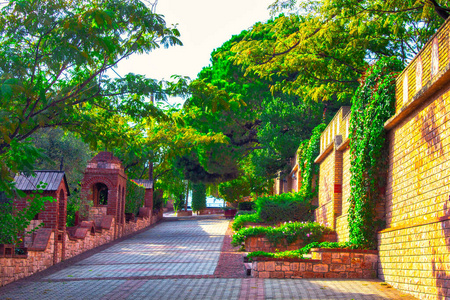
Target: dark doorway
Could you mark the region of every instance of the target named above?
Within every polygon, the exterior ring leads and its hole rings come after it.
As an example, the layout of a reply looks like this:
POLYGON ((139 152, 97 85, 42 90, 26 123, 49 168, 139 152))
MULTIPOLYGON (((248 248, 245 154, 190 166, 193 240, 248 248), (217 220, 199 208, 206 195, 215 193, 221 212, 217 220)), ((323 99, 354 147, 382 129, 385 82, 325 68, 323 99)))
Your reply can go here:
POLYGON ((105 184, 101 183, 96 183, 94 186, 93 197, 95 207, 96 206, 103 206, 108 204, 108 188, 105 184))

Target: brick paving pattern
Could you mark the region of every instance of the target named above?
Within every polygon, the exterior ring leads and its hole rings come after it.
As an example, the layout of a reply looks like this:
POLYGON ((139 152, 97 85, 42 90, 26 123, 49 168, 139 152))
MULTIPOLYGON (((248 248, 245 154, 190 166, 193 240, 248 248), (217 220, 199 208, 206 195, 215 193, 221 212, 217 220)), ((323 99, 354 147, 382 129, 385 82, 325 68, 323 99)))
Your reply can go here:
POLYGON ((219 217, 201 217, 181 218, 176 221, 164 222, 147 231, 115 244, 82 260, 72 263, 60 270, 50 271, 43 276, 36 275, 9 285, 0 289, 0 299, 120 299, 234 299, 238 300, 279 299, 413 299, 378 281, 317 279, 272 279, 244 278, 242 254, 230 246, 230 236, 229 221, 219 217))

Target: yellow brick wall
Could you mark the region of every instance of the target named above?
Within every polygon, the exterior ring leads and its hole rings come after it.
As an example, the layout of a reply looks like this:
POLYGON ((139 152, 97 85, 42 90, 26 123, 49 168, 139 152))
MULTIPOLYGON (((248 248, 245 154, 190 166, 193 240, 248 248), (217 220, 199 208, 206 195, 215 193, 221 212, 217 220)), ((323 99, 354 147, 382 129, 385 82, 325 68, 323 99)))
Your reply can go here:
POLYGON ((424 87, 432 81, 431 70, 431 59, 432 45, 436 40, 438 44, 438 54, 439 64, 438 68, 440 72, 446 67, 449 62, 448 50, 449 46, 449 36, 450 22, 446 22, 443 26, 428 42, 418 55, 413 59, 405 70, 397 77, 396 86, 396 113, 398 113, 405 104, 413 99, 420 90, 416 88, 416 65, 420 60, 422 63, 422 87, 424 87), (408 86, 407 99, 404 99, 403 94, 404 96, 403 88, 405 75, 407 78, 408 86))
POLYGON ((389 166, 385 205, 386 219, 386 229, 378 233, 379 249, 379 277, 398 289, 422 299, 447 299, 450 295, 450 140, 450 104, 449 45, 450 21, 447 21, 397 79, 396 88, 396 115, 387 122, 389 146, 389 166), (433 75, 431 71, 433 47, 438 50, 438 71, 433 75), (422 64, 422 86, 415 81, 420 78, 420 60, 422 64), (404 87, 409 89, 404 94, 404 87))
POLYGON ((343 165, 342 188, 342 214, 336 218, 336 231, 339 242, 344 242, 349 240, 349 233, 347 217, 348 217, 348 210, 349 204, 347 200, 350 194, 350 152, 348 148, 343 151, 343 165))
POLYGON ((440 295, 450 296, 450 169, 450 83, 447 86, 417 109, 397 126, 390 131, 388 137, 390 142, 388 184, 386 194, 386 230, 379 233, 379 244, 380 256, 379 277, 397 288, 423 299, 439 299, 440 295))
POLYGON ((334 163, 335 159, 334 150, 320 163, 319 184, 318 207, 315 212, 315 220, 324 224, 328 226, 332 226, 333 222, 333 204, 334 182, 334 163))
POLYGON ((406 228, 389 231, 385 231, 379 234, 380 245, 379 246, 379 254, 380 258, 378 274, 379 278, 385 281, 394 287, 400 290, 413 295, 419 299, 448 299, 450 282, 450 248, 449 244, 450 230, 450 220, 446 220, 432 223, 420 226, 413 226, 406 228))

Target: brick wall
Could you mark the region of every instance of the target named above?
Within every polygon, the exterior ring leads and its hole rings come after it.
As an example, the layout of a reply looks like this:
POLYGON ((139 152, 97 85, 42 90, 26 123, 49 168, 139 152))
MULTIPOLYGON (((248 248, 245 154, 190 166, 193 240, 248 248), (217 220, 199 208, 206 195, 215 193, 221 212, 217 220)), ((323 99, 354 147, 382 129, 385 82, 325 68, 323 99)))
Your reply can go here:
POLYGON ((384 126, 388 130, 389 150, 389 166, 385 205, 386 215, 386 229, 378 234, 380 256, 379 277, 398 289, 422 299, 446 299, 450 295, 450 153, 450 108, 450 67, 448 54, 450 23, 447 21, 396 80, 396 113, 384 126))
POLYGON ((337 215, 336 222, 336 231, 338 238, 338 242, 344 242, 349 240, 349 236, 348 221, 347 222, 349 204, 347 200, 350 194, 350 152, 347 147, 342 153, 343 158, 342 185, 342 205, 341 214, 337 215))
POLYGON ((445 295, 450 296, 450 270, 449 266, 450 248, 450 158, 449 154, 450 148, 450 113, 450 84, 447 84, 435 94, 426 100, 389 132, 389 165, 388 184, 386 194, 386 215, 387 229, 379 233, 380 265, 380 277, 399 289, 424 299, 433 299, 445 295))
MULTIPOLYGON (((58 241, 55 245, 55 232, 48 228, 40 228, 36 234, 37 237, 29 248, 27 255, 23 256, 7 258, 0 256, 0 287, 22 278, 26 277, 43 270, 61 261, 62 244, 58 241), (59 252, 57 261, 54 261, 55 251, 59 252)), ((65 259, 73 257, 91 249, 110 242, 114 240, 114 235, 115 221, 112 217, 106 228, 94 228, 93 232, 90 227, 80 228, 70 234, 66 232, 63 237, 66 246, 65 253, 65 259)), ((163 212, 148 218, 139 218, 124 225, 123 234, 127 235, 143 229, 161 220, 163 212)))
POLYGON ((332 228, 334 227, 333 214, 334 204, 333 206, 334 172, 334 151, 328 155, 320 165, 319 182, 318 208, 315 211, 315 220, 322 223, 327 226, 332 228))

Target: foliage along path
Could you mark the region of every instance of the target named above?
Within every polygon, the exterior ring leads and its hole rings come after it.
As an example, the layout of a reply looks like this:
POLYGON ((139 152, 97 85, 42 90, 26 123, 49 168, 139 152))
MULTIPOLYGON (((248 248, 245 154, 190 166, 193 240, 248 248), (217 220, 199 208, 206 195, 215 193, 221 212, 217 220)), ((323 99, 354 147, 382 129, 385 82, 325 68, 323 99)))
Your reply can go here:
POLYGON ((33 298, 46 299, 168 299, 334 299, 338 298, 349 299, 410 299, 401 295, 395 290, 381 285, 379 281, 298 279, 293 280, 244 278, 244 272, 242 262, 242 254, 230 246, 230 236, 229 221, 220 216, 212 217, 207 216, 186 218, 169 218, 150 229, 92 252, 80 258, 76 258, 26 279, 9 285, 0 289, 0 299, 29 299, 33 298))

